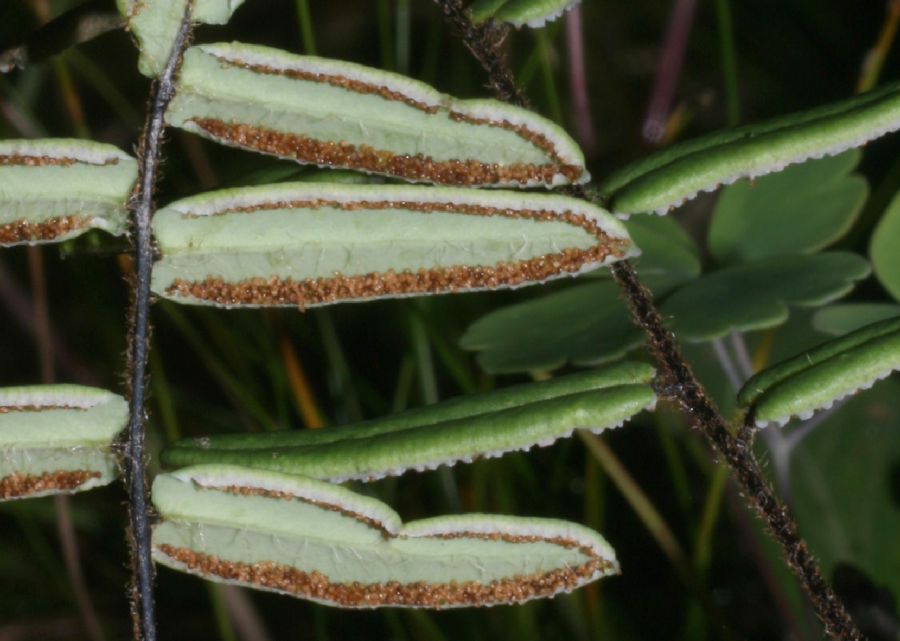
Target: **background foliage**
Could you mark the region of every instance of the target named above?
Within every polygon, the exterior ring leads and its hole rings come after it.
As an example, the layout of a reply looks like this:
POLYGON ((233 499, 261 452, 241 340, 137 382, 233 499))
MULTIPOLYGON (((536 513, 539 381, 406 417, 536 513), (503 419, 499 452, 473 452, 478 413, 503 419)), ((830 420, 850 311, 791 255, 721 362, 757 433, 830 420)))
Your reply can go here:
MULTIPOLYGON (((526 606, 452 612, 342 612, 268 594, 238 593, 161 569, 157 585, 162 639, 455 639, 820 638, 813 616, 724 474, 677 414, 663 410, 602 438, 609 450, 590 450, 577 438, 543 450, 358 487, 388 501, 405 518, 478 510, 569 518, 599 529, 616 548, 624 574, 567 596, 526 606)), ((221 311, 155 304, 150 441, 155 450, 176 436, 338 424, 536 376, 548 370, 614 358, 641 339, 629 326, 614 286, 601 275, 539 289, 344 306, 301 314, 294 311, 221 311)), ((897 205, 887 208, 900 184, 900 141, 890 138, 839 159, 804 166, 688 204, 670 220, 634 221, 630 227, 648 254, 637 267, 662 302, 687 344, 687 355, 727 414, 736 385, 753 369, 862 323, 861 315, 897 313, 897 205), (846 294, 841 303, 815 309, 767 308, 776 298, 816 306, 846 294), (871 255, 885 257, 874 279, 865 263, 874 230, 883 217, 871 255), (745 364, 733 327, 742 328, 750 362, 745 364), (749 280, 759 282, 759 303, 748 304, 749 280)), ((895 377, 809 424, 768 431, 759 449, 830 579, 881 628, 870 628, 872 638, 896 639, 900 584, 900 385, 895 377)), ((728 87, 736 83, 740 122, 749 122, 849 96, 886 17, 884 3, 722 0, 698 4, 677 96, 673 136, 681 139, 729 124, 728 87), (719 10, 731 10, 736 39, 723 45, 719 10), (726 72, 721 60, 728 47, 736 52, 737 74, 726 72)), ((43 274, 34 279, 34 252, 7 249, 0 257, 0 385, 39 382, 41 336, 31 301, 46 288, 58 379, 122 389, 126 302, 124 242, 94 234, 42 251, 43 274)), ((511 63, 538 110, 579 134, 595 178, 651 150, 639 137, 670 5, 658 0, 583 0, 588 85, 594 137, 575 127, 565 23, 508 36, 511 63)), ((485 96, 483 73, 443 23, 437 5, 423 0, 302 2, 247 2, 227 27, 200 27, 197 42, 237 39, 360 62, 406 73, 461 97, 485 96)), ((138 133, 149 83, 136 72, 137 53, 121 30, 0 79, 0 137, 72 136, 101 140, 130 151, 138 133)), ((77 604, 60 553, 52 498, 0 505, 0 639, 83 638, 77 604)), ((71 500, 88 587, 108 640, 129 636, 123 488, 115 485, 71 500)), ((305 169, 218 146, 173 130, 158 199, 161 204, 205 189, 295 178, 305 169)), ((43 22, 80 3, 73 1, 5 0, 0 6, 0 51, 43 22)), ((897 53, 887 58, 884 79, 896 78, 897 53)))

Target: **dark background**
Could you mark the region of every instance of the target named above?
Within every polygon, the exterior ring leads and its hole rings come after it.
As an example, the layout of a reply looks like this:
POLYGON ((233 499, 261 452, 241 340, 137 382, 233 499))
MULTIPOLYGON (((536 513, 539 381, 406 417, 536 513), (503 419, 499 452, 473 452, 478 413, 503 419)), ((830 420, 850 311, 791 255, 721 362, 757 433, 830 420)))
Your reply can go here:
MULTIPOLYGON (((455 468, 453 473, 412 474, 376 484, 372 490, 408 519, 459 511, 491 511, 568 518, 598 528, 616 549, 625 573, 565 597, 524 606, 438 613, 338 611, 271 594, 246 593, 272 639, 622 639, 759 639, 820 638, 820 631, 776 557, 770 553, 733 488, 728 487, 708 545, 703 592, 728 626, 723 630, 679 577, 643 523, 576 439, 545 449, 455 468)), ((155 304, 149 444, 154 451, 173 436, 302 426, 281 350, 286 342, 300 359, 325 420, 334 425, 426 402, 432 380, 440 398, 517 381, 524 377, 489 377, 455 344, 467 325, 494 307, 536 295, 530 291, 347 305, 306 313, 293 310, 227 312, 155 304)), ((884 1, 732 0, 741 122, 750 122, 852 95, 865 53, 875 42, 887 12, 884 1)), ((0 137, 87 137, 133 150, 150 82, 136 72, 136 49, 127 34, 117 30, 55 58, 0 77, 0 137)), ((42 249, 43 275, 56 342, 56 379, 123 390, 127 298, 125 241, 94 233, 75 241, 42 249)), ((591 109, 597 137, 588 157, 595 178, 651 151, 639 134, 671 5, 661 0, 584 0, 583 15, 591 109)), ((460 97, 486 97, 485 77, 430 1, 392 2, 332 0, 311 3, 312 27, 318 54, 398 70, 460 97), (408 57, 396 50, 408 30, 408 57)), ((52 498, 0 505, 0 640, 85 638, 59 549, 52 498)), ((604 437, 691 554, 714 468, 704 444, 672 412, 663 412, 604 437), (688 503, 675 487, 666 448, 672 448, 684 469, 688 503)), ((124 491, 116 484, 71 499, 88 588, 108 639, 129 638, 124 491)), ((283 163, 207 143, 182 132, 169 133, 159 204, 209 188, 256 182, 283 163)), ((25 248, 0 252, 0 386, 40 382, 39 341, 29 316, 35 287, 25 248)), ((681 137, 705 133, 728 125, 715 2, 700 2, 675 100, 691 112, 681 137)), ((530 31, 512 32, 506 41, 511 63, 538 110, 573 130, 563 22, 543 31, 545 49, 530 31)), ((243 638, 222 613, 224 593, 199 580, 160 569, 157 593, 161 640, 243 638)), ((226 27, 198 27, 195 41, 239 40, 304 51, 296 4, 286 0, 248 0, 226 27)), ((55 17, 80 3, 1 0, 0 51, 13 45, 39 26, 42 10, 55 17)), ((888 178, 899 146, 890 139, 869 146, 861 168, 875 188, 888 178)), ((897 599, 848 570, 854 594, 889 613, 897 599)), ((875 213, 863 216, 844 244, 863 253, 875 213)), ((700 239, 710 207, 700 207, 682 222, 700 239)), ((885 295, 871 280, 854 295, 871 301, 885 295)), ((883 81, 898 78, 896 52, 886 61, 883 81)))

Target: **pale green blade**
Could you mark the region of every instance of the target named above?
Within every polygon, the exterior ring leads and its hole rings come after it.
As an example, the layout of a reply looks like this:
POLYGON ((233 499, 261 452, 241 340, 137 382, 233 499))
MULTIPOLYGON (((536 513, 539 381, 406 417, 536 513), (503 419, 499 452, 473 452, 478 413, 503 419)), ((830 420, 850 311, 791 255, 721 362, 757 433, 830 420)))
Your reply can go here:
POLYGON ((894 303, 880 302, 851 302, 847 303, 839 303, 827 306, 815 312, 811 320, 813 329, 823 334, 833 336, 840 336, 880 321, 900 317, 900 305, 894 303))
MULTIPOLYGON (((127 20, 127 27, 134 37, 140 50, 139 69, 144 75, 155 77, 160 73, 168 59, 182 20, 188 0, 116 0, 119 11, 127 20)), ((234 11, 243 4, 244 0, 194 0, 192 11, 192 23, 218 24, 226 24, 234 11)))
POLYGON ((793 417, 808 418, 817 410, 831 407, 835 401, 866 388, 900 368, 900 318, 893 318, 873 324, 821 345, 793 358, 770 367, 751 378, 740 392, 738 399, 742 406, 749 407, 755 421, 760 427, 774 421, 782 425, 793 417))
POLYGON ((394 176, 410 181, 469 186, 554 186, 588 181, 581 150, 561 128, 529 111, 492 100, 459 100, 439 93, 427 85, 399 75, 351 63, 297 55, 263 47, 234 43, 196 46, 186 52, 180 74, 178 91, 167 112, 167 122, 225 144, 301 162, 394 176))
POLYGON ((153 554, 156 562, 212 580, 278 592, 345 608, 404 607, 444 608, 516 603, 569 591, 607 575, 619 573, 613 550, 597 533, 574 523, 545 519, 471 514, 402 524, 397 514, 383 503, 330 484, 298 476, 262 472, 227 466, 200 466, 156 477, 151 497, 163 521, 153 529, 153 554))
POLYGON ((809 111, 781 117, 770 121, 719 132, 673 146, 615 172, 600 184, 601 197, 614 213, 626 215, 651 212, 663 213, 704 191, 710 191, 741 178, 759 176, 778 171, 789 165, 811 158, 837 154, 900 128, 900 84, 892 83, 862 95, 809 111))
MULTIPOLYGON (((863 208, 869 194, 868 184, 862 176, 852 173, 862 156, 860 150, 854 149, 838 155, 804 162, 753 181, 740 181, 722 189, 718 196, 708 231, 708 245, 710 252, 720 264, 741 263, 799 253, 811 254, 831 245, 850 230, 863 208)), ((633 220, 667 220, 664 216, 639 216, 633 220)))
POLYGON ((56 242, 68 239, 95 228, 114 234, 124 233, 126 225, 126 204, 137 176, 137 162, 114 146, 74 139, 39 139, 35 140, 0 140, 0 246, 56 242))
POLYGON ((870 256, 875 274, 882 286, 892 295, 895 300, 900 301, 900 192, 892 199, 872 233, 869 250, 870 256))
POLYGON ((598 432, 618 426, 639 412, 655 406, 656 396, 649 384, 654 372, 649 365, 626 363, 603 370, 559 378, 553 381, 520 386, 490 394, 463 397, 435 405, 345 427, 276 433, 224 435, 181 441, 163 451, 161 461, 172 467, 208 463, 222 463, 303 475, 338 482, 354 479, 369 480, 400 474, 413 469, 420 471, 486 457, 495 457, 511 451, 529 449, 534 446, 546 446, 580 428, 598 432))
POLYGON ((578 4, 581 0, 510 0, 501 7, 493 16, 495 20, 511 24, 516 27, 527 26, 531 28, 539 28, 555 20, 578 4))
POLYGON ((177 202, 156 213, 152 226, 162 258, 154 266, 152 288, 158 295, 181 302, 229 307, 250 306, 294 306, 303 308, 339 302, 521 286, 577 274, 638 254, 623 226, 605 211, 579 200, 551 195, 395 185, 366 185, 293 183, 215 192, 177 202))
POLYGON ((107 484, 117 476, 117 459, 111 448, 113 441, 126 424, 128 412, 125 400, 118 395, 98 389, 73 385, 46 385, 0 389, 0 501, 80 491, 107 484))
POLYGON ((473 22, 477 24, 492 18, 497 21, 509 23, 518 28, 526 25, 532 28, 539 28, 561 16, 564 12, 576 6, 581 0, 477 0, 468 8, 473 22))

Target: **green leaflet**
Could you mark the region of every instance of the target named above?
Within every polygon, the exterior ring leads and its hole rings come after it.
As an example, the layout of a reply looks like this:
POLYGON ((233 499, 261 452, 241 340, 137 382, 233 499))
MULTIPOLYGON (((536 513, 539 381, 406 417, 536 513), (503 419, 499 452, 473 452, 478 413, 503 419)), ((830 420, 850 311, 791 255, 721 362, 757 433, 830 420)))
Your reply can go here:
POLYGON ((812 326, 816 331, 827 335, 838 336, 856 330, 873 323, 891 318, 900 317, 900 305, 888 303, 876 303, 855 302, 830 305, 819 310, 813 315, 812 326))
POLYGON ((900 318, 893 318, 873 324, 831 341, 760 372, 749 380, 739 394, 739 403, 744 407, 752 406, 753 417, 759 427, 775 421, 782 425, 796 415, 806 420, 817 410, 831 407, 833 402, 869 386, 900 368, 900 318))
POLYGON ((177 202, 155 214, 153 229, 162 256, 153 269, 153 291, 176 301, 229 307, 274 305, 307 307, 337 302, 518 286, 576 274, 637 254, 624 227, 606 212, 583 201, 552 195, 409 186, 296 183, 215 192, 177 202))
MULTIPOLYGON (((837 566, 849 563, 864 571, 884 594, 900 594, 900 546, 897 541, 900 529, 900 473, 897 466, 900 457, 900 381, 893 377, 865 393, 855 396, 826 417, 820 425, 807 433, 791 453, 790 470, 792 506, 801 532, 818 559, 825 576, 833 576, 837 566)), ((883 613, 891 612, 886 604, 883 613)))
POLYGON ((439 93, 423 83, 402 76, 351 63, 297 55, 263 47, 234 43, 196 46, 186 52, 180 74, 178 91, 167 112, 167 122, 225 144, 302 162, 394 176, 410 181, 473 186, 554 186, 588 181, 581 150, 562 129, 533 113, 492 100, 459 100, 439 93))
MULTIPOLYGON (((188 0, 116 0, 119 11, 128 21, 128 28, 135 37, 140 51, 139 69, 144 75, 155 77, 161 72, 168 58, 186 8, 188 0)), ((243 4, 244 0, 193 0, 192 19, 193 23, 225 24, 237 8, 243 4)))
POLYGON ((234 434, 181 441, 163 451, 160 458, 166 466, 181 466, 205 463, 222 463, 296 474, 339 482, 351 479, 369 480, 402 473, 410 469, 422 470, 482 457, 499 456, 512 450, 526 450, 535 445, 547 445, 570 434, 575 428, 585 428, 596 432, 619 425, 635 414, 654 405, 657 398, 649 384, 655 371, 650 366, 638 363, 623 363, 604 369, 585 372, 544 382, 518 386, 480 395, 472 395, 346 427, 261 434, 234 434))
POLYGON ((878 279, 887 291, 893 296, 895 300, 900 301, 900 193, 893 198, 872 234, 869 251, 874 271, 878 279))
POLYGON ((765 122, 723 131, 675 145, 615 172, 599 185, 603 200, 615 213, 627 215, 650 212, 664 213, 703 191, 710 191, 744 177, 754 177, 778 171, 791 164, 826 155, 834 155, 900 128, 900 84, 892 83, 862 95, 805 112, 785 116, 765 122))
POLYGON ((759 330, 777 326, 787 321, 790 306, 821 306, 845 295, 860 281, 870 274, 869 264, 860 256, 847 252, 828 252, 819 254, 773 257, 731 266, 706 274, 675 291, 661 306, 664 316, 672 318, 675 331, 683 340, 702 341, 716 339, 735 331, 759 330))
MULTIPOLYGON (((490 373, 549 371, 569 362, 580 367, 619 359, 642 342, 642 333, 633 323, 616 284, 605 277, 561 290, 541 293, 535 298, 496 309, 472 323, 460 339, 461 348, 480 352, 477 358, 480 367, 490 373)), ((697 247, 673 217, 632 217, 626 224, 629 234, 643 252, 635 264, 638 274, 657 299, 683 283, 695 279, 701 270, 697 247)), ((604 277, 606 272, 595 272, 604 277)))
POLYGON ((0 501, 14 499, 80 491, 107 484, 117 476, 117 462, 110 445, 125 425, 128 413, 126 402, 119 396, 103 390, 73 385, 46 385, 0 389, 0 501))
POLYGON ((561 16, 565 12, 578 4, 581 0, 477 0, 470 8, 472 18, 475 23, 479 23, 491 18, 501 22, 507 22, 516 27, 526 26, 533 28, 539 28, 561 16))
MULTIPOLYGON (((807 161, 753 181, 741 181, 720 190, 708 232, 708 247, 719 263, 745 262, 797 253, 814 253, 833 243, 849 230, 858 216, 867 198, 869 190, 865 179, 853 172, 861 157, 860 151, 855 149, 838 155, 807 161)), ((654 216, 634 218, 638 220, 659 218, 654 216)))
POLYGON ((45 243, 66 240, 93 228, 102 229, 113 234, 123 234, 126 223, 125 205, 137 176, 137 161, 113 146, 75 139, 40 139, 36 140, 0 140, 0 246, 45 243))
POLYGON ((459 342, 461 348, 478 352, 477 361, 482 370, 493 374, 522 372, 551 371, 569 363, 582 366, 621 359, 631 350, 642 343, 642 332, 634 326, 617 285, 610 279, 597 279, 557 291, 544 293, 535 298, 497 309, 478 319, 468 327, 459 342))
MULTIPOLYGON (((641 255, 634 263, 639 275, 651 289, 655 297, 661 296, 675 287, 698 277, 701 273, 701 265, 699 251, 695 243, 678 221, 669 218, 655 217, 636 217, 627 221, 625 225, 633 241, 641 250, 641 255)), ((597 275, 607 275, 604 271, 597 275)))
POLYGON ((384 503, 314 479, 224 466, 201 466, 158 476, 153 484, 152 499, 163 520, 153 531, 153 554, 157 562, 207 579, 268 590, 348 608, 370 608, 382 606, 443 608, 520 602, 569 591, 601 577, 619 572, 613 551, 598 534, 577 524, 556 520, 474 514, 430 519, 403 524, 397 514, 384 503))

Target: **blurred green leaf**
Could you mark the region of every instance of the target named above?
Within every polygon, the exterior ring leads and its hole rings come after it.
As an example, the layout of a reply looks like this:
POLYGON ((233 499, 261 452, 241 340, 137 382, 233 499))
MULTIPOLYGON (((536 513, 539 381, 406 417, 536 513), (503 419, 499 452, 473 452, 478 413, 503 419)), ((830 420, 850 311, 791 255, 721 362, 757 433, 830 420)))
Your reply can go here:
POLYGON ((711 253, 722 263, 746 262, 772 256, 814 252, 831 244, 847 232, 860 212, 868 194, 868 185, 862 177, 850 173, 857 165, 861 155, 857 149, 839 155, 810 161, 752 181, 743 180, 724 189, 717 202, 710 227, 708 242, 711 253))
POLYGON ((662 306, 664 316, 672 317, 675 330, 682 339, 700 341, 718 338, 731 332, 770 328, 784 323, 789 315, 788 305, 815 306, 825 304, 848 293, 856 282, 870 274, 869 264, 857 255, 844 252, 834 252, 820 255, 773 258, 729 267, 704 276, 675 292, 662 306))
MULTIPOLYGON (((486 315, 471 325, 460 341, 462 348, 480 352, 478 362, 485 371, 492 373, 511 373, 555 369, 567 363, 586 366, 615 360, 641 344, 642 336, 632 323, 618 287, 608 279, 608 270, 599 270, 590 274, 589 278, 605 278, 602 282, 583 284, 500 309, 486 315)), ((696 245, 678 223, 670 218, 647 216, 633 218, 625 223, 629 233, 643 254, 636 260, 636 268, 645 283, 658 297, 700 274, 700 262, 696 245)))
POLYGON ((870 246, 870 256, 876 277, 895 299, 900 300, 900 193, 891 202, 873 233, 870 246))
POLYGON ((900 316, 900 306, 888 303, 847 303, 828 306, 818 311, 813 315, 812 324, 815 329, 826 334, 839 335, 850 332, 872 323, 893 317, 900 316))
POLYGON ((642 335, 632 324, 616 284, 610 280, 576 286, 494 311, 472 324, 459 341, 462 348, 480 352, 478 362, 485 371, 492 373, 507 373, 555 369, 569 362, 580 366, 608 361, 622 357, 641 342, 642 335))
MULTIPOLYGON (((654 216, 635 216, 625 223, 634 243, 641 249, 642 255, 635 260, 636 269, 643 280, 649 277, 659 279, 652 291, 657 295, 698 276, 701 272, 701 268, 698 250, 695 243, 676 220, 670 217, 654 216)), ((598 270, 606 275, 607 270, 598 270)))
POLYGON ((900 530, 900 509, 891 501, 890 484, 891 467, 900 463, 900 407, 896 402, 900 395, 900 383, 894 379, 879 384, 869 392, 856 396, 802 441, 795 452, 791 468, 796 513, 802 535, 809 541, 812 552, 818 557, 826 575, 830 575, 838 562, 848 562, 864 570, 875 582, 888 586, 895 595, 900 595, 900 546, 897 541, 900 530))

